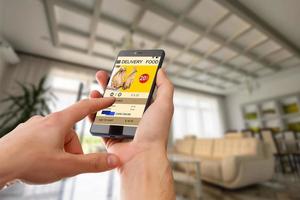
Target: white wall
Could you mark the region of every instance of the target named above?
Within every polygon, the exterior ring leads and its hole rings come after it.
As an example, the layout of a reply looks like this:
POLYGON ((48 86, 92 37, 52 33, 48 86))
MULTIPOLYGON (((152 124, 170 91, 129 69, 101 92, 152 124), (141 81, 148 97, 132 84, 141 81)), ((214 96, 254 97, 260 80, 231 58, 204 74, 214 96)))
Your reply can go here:
MULTIPOLYGON (((4 57, 3 57, 1 49, 0 50, 0 84, 4 73, 4 72, 6 65, 7 65, 5 59, 4 61, 4 57)), ((0 33, 0 42, 2 40, 1 31, 0 33)), ((0 88, 1 90, 1 85, 0 88)), ((0 8, 1 10, 1 6, 0 8)))
MULTIPOLYGON (((4 68, 5 70, 6 63, 2 54, 1 49, 0 50, 0 83, 1 83, 3 72, 4 74, 4 68)), ((0 41, 2 40, 1 29, 0 30, 0 41)), ((1 3, 0 4, 0 13, 1 13, 1 3)), ((0 28, 1 26, 1 19, 0 20, 0 28)), ((0 18, 1 18, 1 14, 0 14, 0 18)), ((1 86, 0 88, 1 90, 1 86)), ((1 0, 0 1, 1 2, 1 0)))
MULTIPOLYGON (((7 64, 6 64, 2 55, 1 49, 0 51, 0 99, 4 98, 3 97, 4 91, 3 83, 4 75, 7 64)), ((0 113, 1 113, 4 106, 1 103, 0 106, 0 113)), ((0 38, 1 40, 1 36, 0 34, 0 38)))
POLYGON ((3 34, 4 22, 4 1, 2 0, 0 0, 0 36, 2 32, 3 34))
POLYGON ((227 125, 228 129, 240 129, 244 128, 244 124, 241 111, 241 105, 248 103, 271 98, 279 96, 282 96, 297 92, 300 92, 300 66, 295 68, 281 73, 272 77, 265 78, 259 82, 260 87, 250 94, 245 89, 241 91, 241 90, 237 92, 226 96, 225 104, 226 106, 227 125))
MULTIPOLYGON (((4 1, 0 0, 0 40, 2 39, 3 31, 3 26, 4 20, 3 15, 4 11, 3 13, 4 8, 3 3, 4 5, 4 1)), ((0 81, 1 83, 1 79, 4 71, 5 66, 4 57, 3 59, 2 54, 0 51, 0 81)))
POLYGON ((3 75, 6 64, 5 63, 1 53, 0 54, 0 80, 1 82, 2 75, 3 75))

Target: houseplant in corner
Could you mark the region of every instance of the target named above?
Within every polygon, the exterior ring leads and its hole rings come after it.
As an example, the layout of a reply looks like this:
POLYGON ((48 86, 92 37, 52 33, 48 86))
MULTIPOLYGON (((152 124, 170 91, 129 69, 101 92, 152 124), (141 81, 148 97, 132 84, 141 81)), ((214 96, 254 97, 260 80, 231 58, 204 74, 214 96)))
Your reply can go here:
POLYGON ((18 82, 21 92, 15 95, 11 94, 6 98, 1 100, 0 101, 1 104, 5 104, 6 108, 0 115, 0 138, 6 134, 14 129, 17 125, 26 121, 30 118, 35 115, 39 115, 44 116, 50 113, 51 111, 49 107, 49 103, 54 103, 56 99, 55 95, 52 93, 50 88, 46 86, 45 81, 46 83, 46 76, 40 79, 37 85, 31 84, 25 85, 18 82))

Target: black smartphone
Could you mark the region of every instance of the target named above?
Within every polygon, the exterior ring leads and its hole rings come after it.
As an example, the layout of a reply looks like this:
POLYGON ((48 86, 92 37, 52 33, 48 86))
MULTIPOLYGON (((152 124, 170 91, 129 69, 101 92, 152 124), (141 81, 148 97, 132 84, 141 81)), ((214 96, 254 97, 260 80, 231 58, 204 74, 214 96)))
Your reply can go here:
POLYGON ((156 77, 158 69, 161 67, 166 53, 162 50, 123 50, 125 51, 120 51, 115 61, 113 69, 106 89, 104 93, 104 97, 108 97, 112 96, 116 98, 116 102, 111 107, 101 110, 96 114, 96 118, 91 127, 90 131, 92 135, 113 138, 133 138, 139 123, 145 111, 150 104, 156 84, 156 77))

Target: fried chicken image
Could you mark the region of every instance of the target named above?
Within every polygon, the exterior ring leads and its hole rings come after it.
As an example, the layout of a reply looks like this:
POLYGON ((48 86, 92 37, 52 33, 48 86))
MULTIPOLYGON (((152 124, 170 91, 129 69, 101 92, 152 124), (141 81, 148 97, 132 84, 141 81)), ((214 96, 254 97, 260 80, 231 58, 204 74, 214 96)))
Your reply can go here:
POLYGON ((132 72, 129 74, 124 83, 123 88, 125 90, 129 88, 130 88, 131 85, 135 77, 137 72, 136 68, 134 68, 132 72))
POLYGON ((115 73, 115 74, 112 78, 111 87, 108 87, 115 90, 122 88, 124 90, 129 89, 134 79, 137 72, 136 68, 134 68, 132 72, 127 76, 126 75, 126 68, 122 67, 115 73))
POLYGON ((125 80, 126 73, 126 69, 123 67, 121 67, 116 73, 113 77, 112 80, 111 85, 112 89, 118 89, 122 87, 123 87, 125 80))

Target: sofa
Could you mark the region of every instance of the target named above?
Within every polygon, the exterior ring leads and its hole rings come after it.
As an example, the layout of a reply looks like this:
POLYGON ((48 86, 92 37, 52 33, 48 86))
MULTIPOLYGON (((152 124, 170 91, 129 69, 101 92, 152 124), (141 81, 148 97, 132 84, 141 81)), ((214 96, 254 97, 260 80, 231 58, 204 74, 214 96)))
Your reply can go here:
MULTIPOLYGON (((196 157, 196 158, 201 160, 200 170, 201 172, 201 180, 230 189, 236 189, 250 185, 270 180, 272 178, 274 171, 274 159, 272 154, 269 149, 268 145, 263 143, 263 142, 253 138, 242 138, 203 139, 199 139, 192 137, 188 137, 176 141, 174 148, 173 153, 196 157)), ((181 163, 176 165, 176 169, 192 175, 195 174, 195 169, 190 164, 181 163)))

